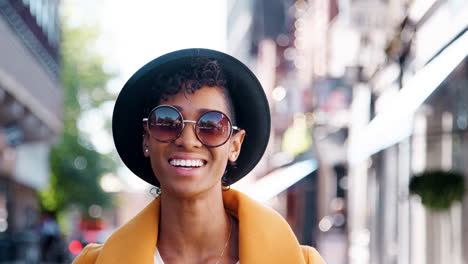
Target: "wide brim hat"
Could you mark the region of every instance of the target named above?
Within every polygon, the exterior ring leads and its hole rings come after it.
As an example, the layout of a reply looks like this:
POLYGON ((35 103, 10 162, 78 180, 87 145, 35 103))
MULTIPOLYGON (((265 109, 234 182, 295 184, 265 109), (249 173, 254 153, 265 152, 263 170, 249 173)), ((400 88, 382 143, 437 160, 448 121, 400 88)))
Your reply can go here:
POLYGON ((155 91, 151 89, 158 74, 189 65, 198 57, 203 57, 216 60, 223 70, 227 83, 227 88, 232 99, 238 127, 244 129, 246 133, 236 165, 227 171, 226 179, 228 184, 234 183, 250 172, 260 160, 264 153, 269 139, 271 122, 268 102, 261 84, 251 70, 237 59, 227 54, 213 50, 196 48, 180 50, 169 53, 152 60, 137 71, 126 83, 118 95, 113 112, 112 129, 114 141, 117 151, 125 165, 136 175, 152 185, 159 186, 159 183, 152 169, 149 158, 144 157, 142 149, 142 140, 143 130, 142 119, 146 118, 144 110, 147 96, 155 91))

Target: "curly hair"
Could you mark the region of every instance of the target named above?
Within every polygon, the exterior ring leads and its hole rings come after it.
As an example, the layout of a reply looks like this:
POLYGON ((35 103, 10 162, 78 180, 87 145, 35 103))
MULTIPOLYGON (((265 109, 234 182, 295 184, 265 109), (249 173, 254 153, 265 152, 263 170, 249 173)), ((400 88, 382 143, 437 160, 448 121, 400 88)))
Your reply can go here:
MULTIPOLYGON (((175 69, 159 73, 155 78, 151 87, 150 94, 147 98, 147 102, 144 108, 144 113, 146 117, 152 109, 163 101, 167 100, 171 96, 178 94, 181 91, 191 94, 205 86, 212 87, 219 87, 222 92, 229 112, 228 114, 233 125, 236 125, 236 115, 232 98, 229 93, 227 80, 223 72, 222 68, 217 61, 206 57, 197 57, 188 65, 184 65, 175 69)), ((222 185, 227 186, 230 181, 226 177, 228 170, 236 165, 234 162, 229 162, 222 178, 222 185)))

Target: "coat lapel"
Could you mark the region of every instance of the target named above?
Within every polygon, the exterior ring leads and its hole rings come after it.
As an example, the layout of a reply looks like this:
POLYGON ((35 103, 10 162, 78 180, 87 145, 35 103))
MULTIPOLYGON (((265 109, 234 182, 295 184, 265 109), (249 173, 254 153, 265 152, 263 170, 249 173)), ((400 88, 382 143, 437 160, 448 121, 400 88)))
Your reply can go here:
POLYGON ((96 262, 98 264, 123 263, 154 264, 154 255, 158 234, 158 229, 160 209, 160 199, 156 197, 150 204, 131 220, 113 233, 109 238, 104 245, 101 253, 96 262))
POLYGON ((239 255, 241 264, 264 263, 289 263, 300 264, 305 263, 300 246, 295 236, 287 222, 275 211, 262 205, 238 191, 230 190, 223 193, 224 203, 227 211, 238 218, 239 224, 239 255))
MULTIPOLYGON (((232 189, 223 193, 223 200, 228 213, 239 219, 239 255, 241 264, 278 263, 290 263, 301 264, 305 263, 300 246, 293 232, 285 220, 275 211, 260 204, 238 191, 232 189)), ((114 232, 104 245, 96 263, 100 264, 117 263, 127 263, 154 264, 154 254, 157 242, 160 210, 160 199, 158 197, 129 222, 114 232)))

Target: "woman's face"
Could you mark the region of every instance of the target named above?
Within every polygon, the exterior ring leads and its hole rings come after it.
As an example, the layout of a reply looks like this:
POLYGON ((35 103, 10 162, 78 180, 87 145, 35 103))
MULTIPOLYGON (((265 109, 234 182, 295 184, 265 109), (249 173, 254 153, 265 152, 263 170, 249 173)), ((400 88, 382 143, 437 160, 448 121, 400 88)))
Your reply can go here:
MULTIPOLYGON (((234 134, 224 145, 217 147, 208 147, 202 144, 198 139, 194 130, 194 124, 190 123, 186 123, 180 137, 173 141, 168 143, 160 142, 150 137, 147 130, 143 142, 143 150, 148 149, 144 155, 150 158, 152 168, 160 183, 162 189, 164 193, 170 193, 184 197, 190 197, 217 188, 221 188, 221 179, 226 167, 228 161, 235 161, 239 155, 242 142, 246 132, 242 130, 234 134), (185 167, 170 165, 176 160, 179 162, 189 160, 198 164, 202 163, 202 167, 185 167)), ((224 95, 219 87, 211 87, 205 86, 198 90, 192 94, 186 93, 182 89, 178 94, 171 96, 160 104, 171 105, 179 109, 185 120, 197 120, 203 113, 213 110, 220 111, 229 116, 227 104, 224 95)))

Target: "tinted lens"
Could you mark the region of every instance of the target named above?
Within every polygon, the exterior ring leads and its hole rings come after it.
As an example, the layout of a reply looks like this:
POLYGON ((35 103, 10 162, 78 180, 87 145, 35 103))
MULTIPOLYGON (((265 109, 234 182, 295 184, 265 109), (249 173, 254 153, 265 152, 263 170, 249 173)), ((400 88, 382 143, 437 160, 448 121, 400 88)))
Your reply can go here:
POLYGON ((154 109, 151 113, 149 117, 148 123, 151 135, 154 139, 161 141, 169 141, 173 140, 178 137, 182 129, 183 125, 182 118, 180 114, 174 109, 170 107, 165 106, 154 109))
POLYGON ((230 135, 231 129, 231 125, 229 119, 225 115, 220 112, 212 111, 214 112, 208 112, 202 115, 199 119, 197 123, 197 133, 199 138, 204 144, 212 146, 218 146, 226 142, 230 135))

